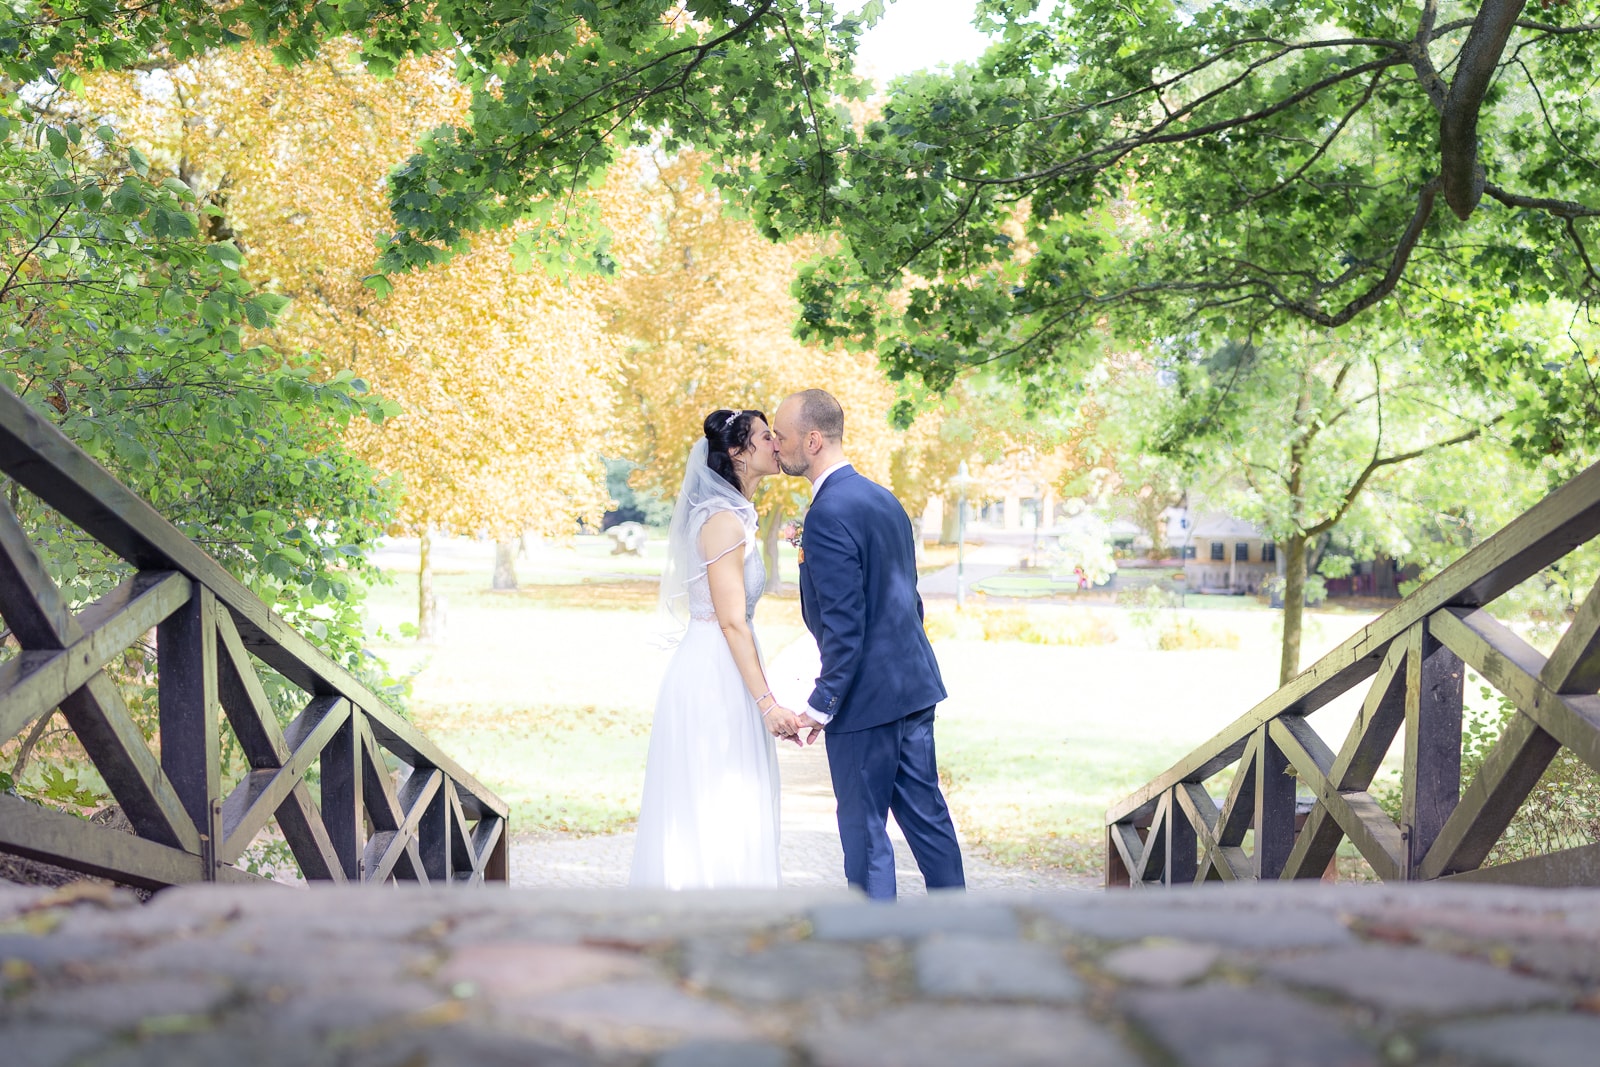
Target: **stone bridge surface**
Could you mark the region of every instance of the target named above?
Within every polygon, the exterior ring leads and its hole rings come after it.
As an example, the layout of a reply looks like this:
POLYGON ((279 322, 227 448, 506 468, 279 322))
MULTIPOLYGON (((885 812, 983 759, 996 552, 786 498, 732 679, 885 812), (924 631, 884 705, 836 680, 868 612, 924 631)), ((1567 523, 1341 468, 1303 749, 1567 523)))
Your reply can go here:
POLYGON ((969 1065, 1300 1067, 1491 1065, 1572 1067, 1600 1062, 1600 893, 1454 886, 1274 886, 1125 893, 970 893, 881 905, 836 890, 660 894, 608 891, 182 887, 142 903, 124 892, 82 884, 59 890, 0 888, 0 1061, 10 1067, 328 1065, 359 1067, 638 1065, 642 1067, 953 1067, 969 1065))

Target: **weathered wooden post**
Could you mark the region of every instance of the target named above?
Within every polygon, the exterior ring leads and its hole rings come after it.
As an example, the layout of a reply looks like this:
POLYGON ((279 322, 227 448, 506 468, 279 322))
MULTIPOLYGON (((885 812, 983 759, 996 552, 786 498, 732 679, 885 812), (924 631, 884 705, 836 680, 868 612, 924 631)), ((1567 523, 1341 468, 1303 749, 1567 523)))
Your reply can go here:
POLYGON ((209 589, 198 585, 190 601, 157 627, 158 682, 161 764, 201 837, 202 855, 210 858, 201 875, 205 880, 215 880, 220 828, 214 802, 220 800, 218 694, 215 598, 209 589))

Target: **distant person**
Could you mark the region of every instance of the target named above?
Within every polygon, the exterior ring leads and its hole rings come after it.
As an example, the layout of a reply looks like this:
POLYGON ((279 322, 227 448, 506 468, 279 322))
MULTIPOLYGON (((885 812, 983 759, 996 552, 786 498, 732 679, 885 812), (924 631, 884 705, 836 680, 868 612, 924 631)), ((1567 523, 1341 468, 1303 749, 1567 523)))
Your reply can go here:
POLYGON ((800 586, 804 621, 818 642, 822 669, 800 721, 810 726, 808 744, 824 730, 847 882, 877 900, 896 896, 895 856, 886 830, 891 811, 908 842, 929 889, 965 887, 962 857, 938 777, 933 730, 936 704, 947 696, 923 623, 923 605, 918 593, 912 525, 903 507, 889 491, 857 473, 843 454, 844 412, 835 397, 814 388, 786 398, 776 413, 773 428, 783 472, 810 480, 814 497, 801 531, 800 586))
POLYGON ((692 448, 669 530, 667 566, 661 584, 661 603, 682 635, 661 682, 652 727, 630 881, 633 886, 677 889, 776 886, 782 883, 779 855, 779 781, 774 736, 800 740, 801 720, 776 700, 767 681, 752 627, 753 612, 765 585, 753 498, 762 479, 779 472, 774 439, 762 412, 721 409, 705 417, 702 437, 692 448))
POLYGON ((1080 592, 1088 589, 1089 585, 1086 573, 1082 565, 1075 565, 1074 571, 1077 581, 1077 587, 1080 592))

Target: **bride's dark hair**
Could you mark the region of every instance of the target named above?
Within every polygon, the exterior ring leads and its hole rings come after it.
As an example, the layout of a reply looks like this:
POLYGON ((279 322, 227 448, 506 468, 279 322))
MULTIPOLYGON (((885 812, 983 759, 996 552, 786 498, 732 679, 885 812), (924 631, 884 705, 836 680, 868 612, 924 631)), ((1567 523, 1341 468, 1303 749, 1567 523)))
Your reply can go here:
POLYGON ((707 466, 742 493, 743 488, 730 453, 748 448, 750 444, 755 420, 767 421, 763 412, 756 410, 717 409, 705 417, 703 431, 708 443, 707 466))

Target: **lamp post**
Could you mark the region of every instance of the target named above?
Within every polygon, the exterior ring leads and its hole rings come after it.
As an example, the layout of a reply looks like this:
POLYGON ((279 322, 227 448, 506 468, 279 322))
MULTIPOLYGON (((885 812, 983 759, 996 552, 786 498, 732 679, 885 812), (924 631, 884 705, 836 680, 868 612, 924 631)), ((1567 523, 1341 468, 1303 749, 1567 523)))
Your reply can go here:
POLYGON ((959 463, 957 474, 952 480, 952 485, 956 488, 958 495, 957 589, 956 596, 958 610, 963 607, 965 596, 964 571, 964 541, 966 510, 966 493, 972 481, 965 460, 959 463))

